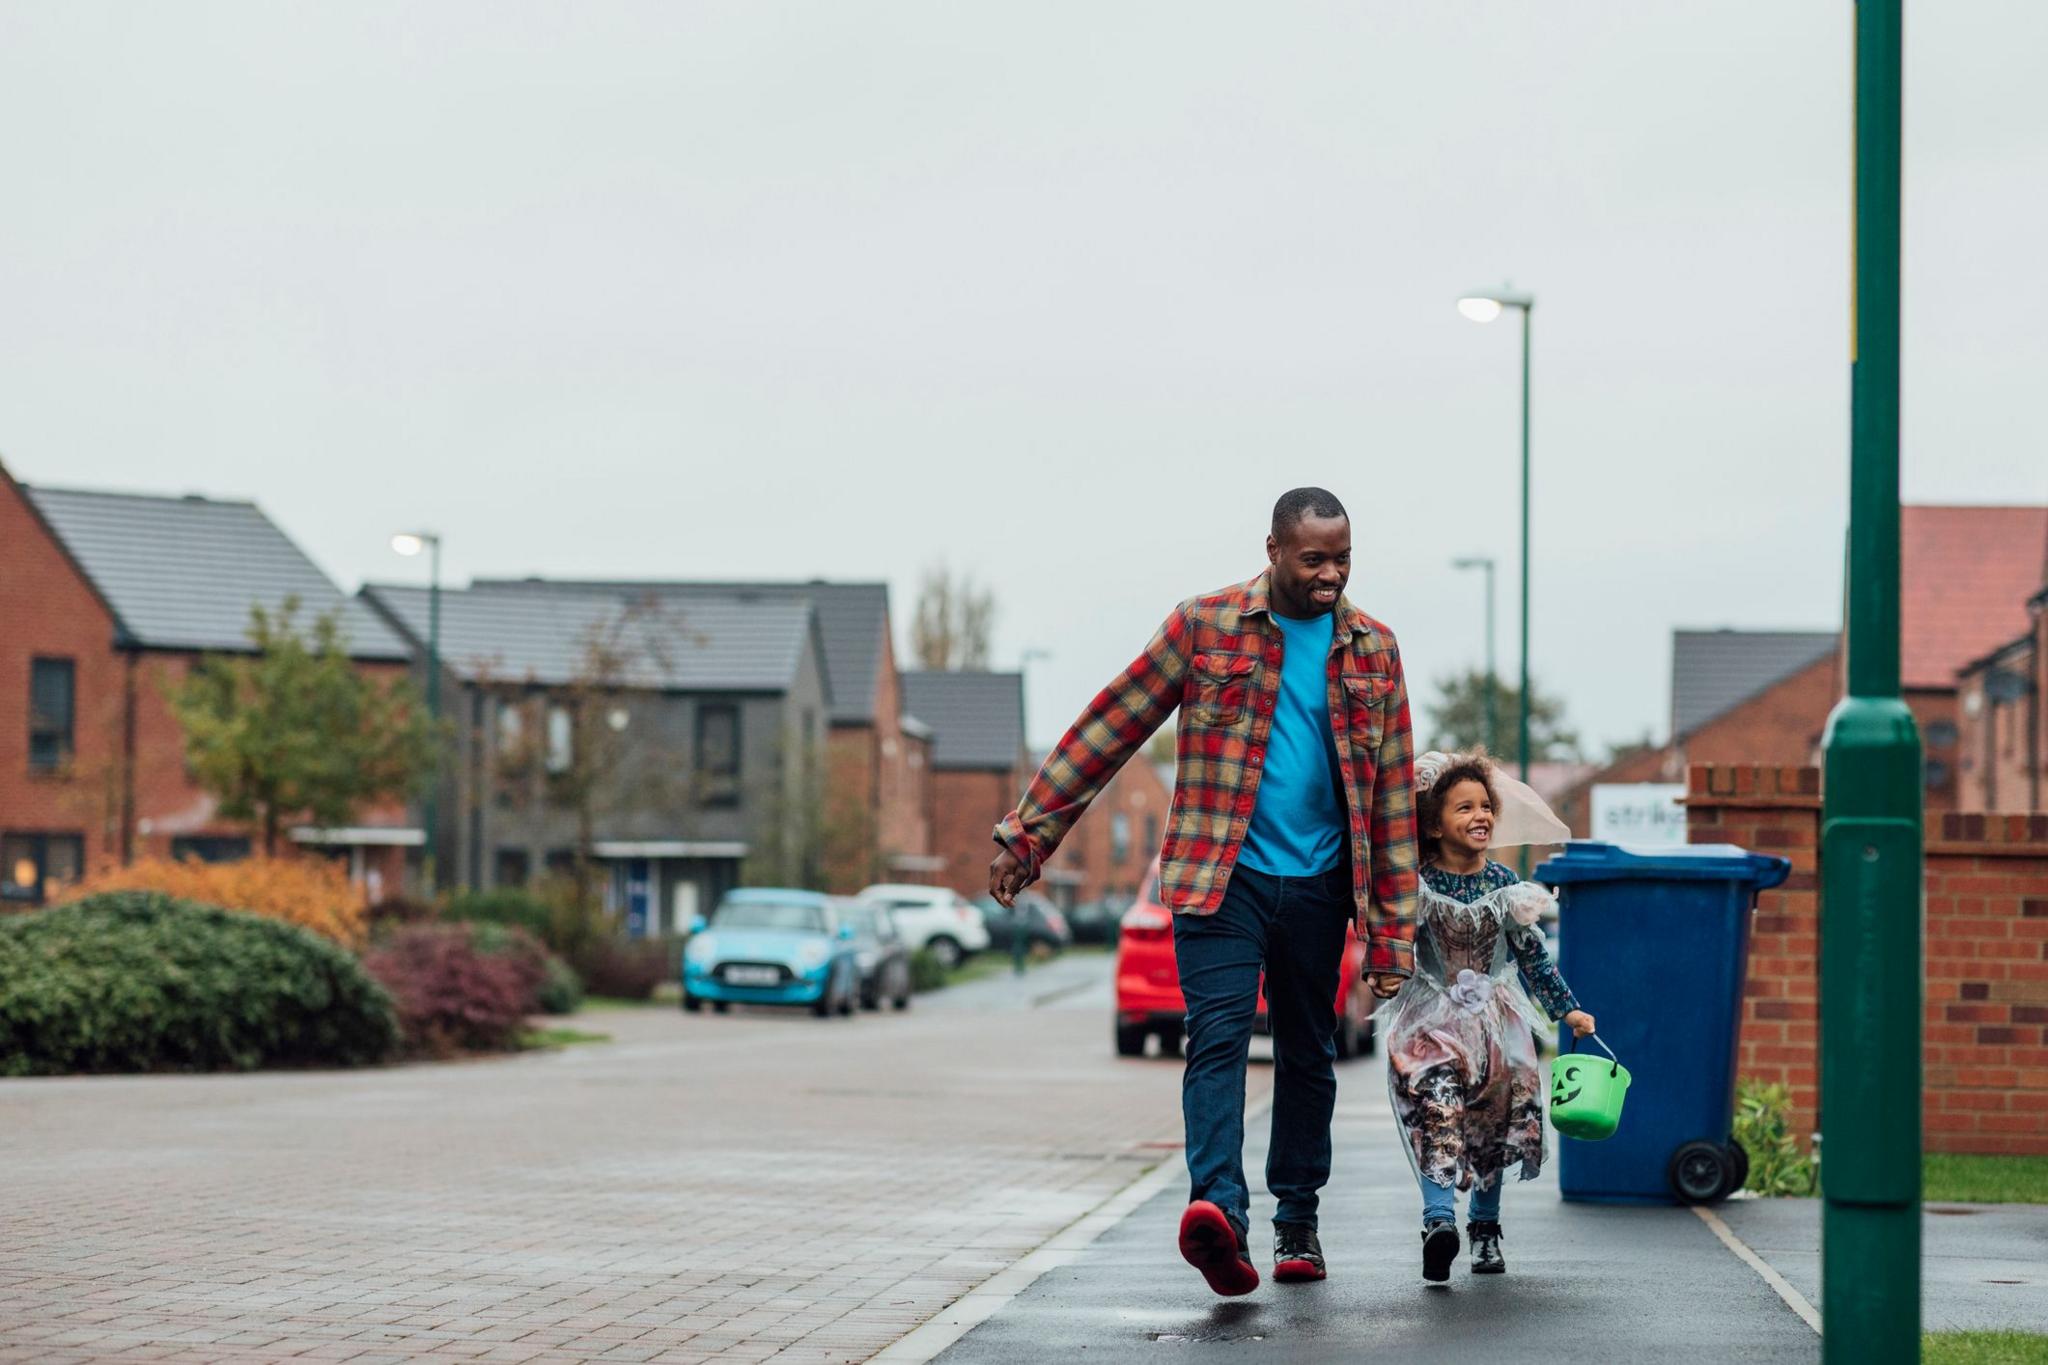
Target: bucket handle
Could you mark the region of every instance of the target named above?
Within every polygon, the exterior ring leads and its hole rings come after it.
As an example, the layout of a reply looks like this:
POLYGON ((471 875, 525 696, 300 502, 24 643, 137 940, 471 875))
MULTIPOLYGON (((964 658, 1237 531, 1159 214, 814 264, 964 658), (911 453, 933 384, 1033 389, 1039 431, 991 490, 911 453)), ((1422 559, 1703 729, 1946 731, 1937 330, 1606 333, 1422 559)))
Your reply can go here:
MULTIPOLYGON (((1611 1076, 1618 1073, 1618 1059, 1609 1047, 1595 1033, 1588 1036, 1594 1044, 1607 1054, 1613 1064, 1610 1072, 1611 1076)), ((1568 1052, 1575 1052, 1579 1037, 1574 1033, 1568 1045, 1568 1052)))

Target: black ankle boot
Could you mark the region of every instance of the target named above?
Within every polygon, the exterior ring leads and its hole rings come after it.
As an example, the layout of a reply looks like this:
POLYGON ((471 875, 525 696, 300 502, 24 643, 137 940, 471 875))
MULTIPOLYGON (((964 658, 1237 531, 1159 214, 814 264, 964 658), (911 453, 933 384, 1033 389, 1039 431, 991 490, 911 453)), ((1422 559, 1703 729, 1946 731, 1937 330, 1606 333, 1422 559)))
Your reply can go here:
POLYGON ((1449 1270, 1459 1250, 1459 1240, 1454 1222, 1436 1220, 1426 1223, 1422 1232, 1423 1246, 1423 1278, 1432 1283, 1444 1283, 1448 1278, 1449 1270))
POLYGON ((1501 1248, 1502 1228, 1497 1220, 1468 1222, 1467 1229, 1471 1250, 1471 1274, 1505 1274, 1507 1267, 1501 1248))

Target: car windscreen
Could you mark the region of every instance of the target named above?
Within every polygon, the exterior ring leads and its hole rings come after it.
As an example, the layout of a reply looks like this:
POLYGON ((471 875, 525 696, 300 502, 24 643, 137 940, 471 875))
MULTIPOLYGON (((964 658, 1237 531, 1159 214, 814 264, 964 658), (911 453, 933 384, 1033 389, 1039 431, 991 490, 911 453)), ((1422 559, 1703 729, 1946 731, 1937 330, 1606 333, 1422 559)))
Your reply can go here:
POLYGON ((725 904, 718 909, 712 921, 713 927, 726 930, 749 929, 820 933, 826 932, 824 912, 816 905, 762 901, 745 901, 725 904))
POLYGON ((876 932, 876 911, 871 907, 849 904, 841 904, 837 911, 840 923, 851 926, 856 933, 871 934, 876 932))

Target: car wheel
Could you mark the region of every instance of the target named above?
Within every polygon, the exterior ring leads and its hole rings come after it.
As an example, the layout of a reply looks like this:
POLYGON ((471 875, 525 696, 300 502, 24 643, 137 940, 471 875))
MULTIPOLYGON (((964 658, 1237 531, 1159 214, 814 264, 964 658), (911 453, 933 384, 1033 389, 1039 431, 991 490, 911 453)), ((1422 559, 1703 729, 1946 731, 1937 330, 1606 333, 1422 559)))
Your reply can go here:
POLYGON ((1128 1025, 1117 1023, 1114 1027, 1115 1046, 1118 1055, 1124 1057, 1143 1057, 1145 1049, 1145 1042, 1150 1033, 1149 1029, 1142 1024, 1128 1025))
POLYGON ((1181 1056, 1184 1043, 1184 1035, 1183 1030, 1176 1028, 1158 1030, 1157 1035, 1159 1039, 1161 1055, 1167 1057, 1181 1056))
POLYGON ((860 1007, 867 1011, 878 1011, 881 1007, 881 999, 879 978, 874 983, 864 984, 860 994, 860 1007))
POLYGON ((700 1013, 704 1003, 702 999, 685 991, 682 998, 681 1006, 684 1011, 691 1013, 700 1013))
POLYGON ((821 990, 819 996, 811 1005, 811 1011, 816 1018, 828 1018, 833 1014, 836 1006, 836 995, 833 982, 828 981, 821 990))
POLYGON ((937 961, 941 967, 949 971, 958 967, 964 955, 958 942, 949 937, 941 935, 935 937, 928 942, 927 949, 937 961))
POLYGON ((858 1005, 859 989, 857 979, 850 979, 845 982, 839 997, 838 1012, 842 1017, 851 1016, 855 1013, 858 1005))
POLYGON ((726 1001, 713 1001, 713 1006, 714 1012, 722 1015, 728 1013, 730 1008, 730 1003, 726 1001))

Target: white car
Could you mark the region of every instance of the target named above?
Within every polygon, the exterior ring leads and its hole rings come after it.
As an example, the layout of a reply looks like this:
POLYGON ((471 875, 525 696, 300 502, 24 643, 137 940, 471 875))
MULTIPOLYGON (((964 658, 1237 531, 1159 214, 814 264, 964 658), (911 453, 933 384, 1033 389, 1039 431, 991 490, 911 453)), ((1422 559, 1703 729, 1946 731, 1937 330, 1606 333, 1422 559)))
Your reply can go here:
POLYGON ((886 907, 910 950, 927 949, 946 968, 953 968, 968 955, 989 948, 990 938, 981 909, 949 889, 912 884, 879 884, 868 887, 858 894, 861 901, 886 907))

